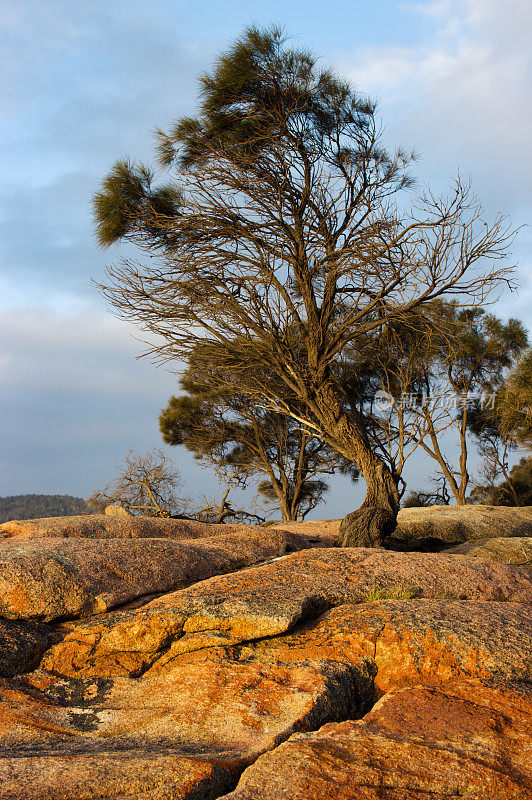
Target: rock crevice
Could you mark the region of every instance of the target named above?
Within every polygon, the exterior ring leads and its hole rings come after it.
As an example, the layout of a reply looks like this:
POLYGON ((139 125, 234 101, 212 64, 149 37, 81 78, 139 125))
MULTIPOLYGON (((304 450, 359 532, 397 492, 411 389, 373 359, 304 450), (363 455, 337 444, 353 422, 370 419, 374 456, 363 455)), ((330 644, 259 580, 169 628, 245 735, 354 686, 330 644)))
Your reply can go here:
MULTIPOLYGON (((36 621, 3 619, 6 642, 18 642, 0 687, 0 798, 26 800, 115 800, 117 796, 139 800, 279 800, 359 800, 362 791, 366 800, 443 800, 463 796, 484 800, 520 800, 532 796, 530 725, 532 721, 532 578, 522 569, 467 556, 321 547, 284 555, 297 534, 269 528, 193 540, 48 538, 4 542, 0 559, 4 579, 27 570, 26 605, 36 621), (62 623, 60 583, 45 588, 51 559, 88 598, 112 597, 95 616, 62 623), (102 553, 122 553, 127 546, 141 560, 141 554, 158 552, 165 571, 149 560, 130 575, 128 564, 110 560, 106 568, 102 553), (163 594, 138 607, 113 608, 129 593, 136 604, 161 585, 163 594)), ((13 614, 17 599, 3 601, 13 614)), ((87 613, 80 601, 73 615, 87 613)))

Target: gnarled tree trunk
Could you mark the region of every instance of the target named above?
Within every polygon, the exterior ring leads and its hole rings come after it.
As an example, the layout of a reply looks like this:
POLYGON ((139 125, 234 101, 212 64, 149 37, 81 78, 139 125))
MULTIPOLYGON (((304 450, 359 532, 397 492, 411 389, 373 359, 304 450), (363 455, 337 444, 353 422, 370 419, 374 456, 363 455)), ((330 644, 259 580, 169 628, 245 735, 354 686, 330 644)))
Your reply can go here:
POLYGON ((326 381, 317 389, 313 399, 313 404, 316 415, 331 445, 358 466, 366 481, 367 487, 366 496, 360 508, 347 515, 342 521, 340 528, 343 547, 378 547, 382 545, 383 539, 394 531, 399 509, 399 496, 397 484, 387 465, 372 449, 363 422, 354 411, 347 415, 340 389, 331 381, 326 381))

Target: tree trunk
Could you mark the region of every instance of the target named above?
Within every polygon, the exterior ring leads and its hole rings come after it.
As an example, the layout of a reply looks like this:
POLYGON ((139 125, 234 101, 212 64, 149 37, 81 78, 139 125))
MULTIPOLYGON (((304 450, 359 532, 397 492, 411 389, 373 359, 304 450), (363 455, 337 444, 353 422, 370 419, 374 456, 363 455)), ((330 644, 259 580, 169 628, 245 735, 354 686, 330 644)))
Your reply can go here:
POLYGON ((399 504, 399 495, 397 483, 385 462, 372 450, 362 421, 356 413, 346 414, 341 393, 332 381, 326 381, 316 391, 313 404, 318 418, 330 444, 340 453, 357 464, 366 481, 367 487, 366 497, 359 509, 347 515, 342 521, 340 528, 343 547, 378 547, 382 545, 383 539, 395 530, 399 504))
POLYGON ((273 474, 270 476, 271 480, 271 484, 277 496, 282 517, 283 522, 295 521, 296 517, 293 510, 293 503, 288 493, 288 481, 284 475, 281 483, 273 474))

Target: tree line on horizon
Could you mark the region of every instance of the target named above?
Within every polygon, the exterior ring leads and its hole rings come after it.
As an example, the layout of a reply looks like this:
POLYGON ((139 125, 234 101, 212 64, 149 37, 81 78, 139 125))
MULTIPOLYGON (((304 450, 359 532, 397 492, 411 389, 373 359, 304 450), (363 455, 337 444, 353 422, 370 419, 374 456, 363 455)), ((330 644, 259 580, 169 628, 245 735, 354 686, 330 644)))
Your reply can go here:
POLYGON ((68 495, 23 494, 11 496, 0 497, 0 523, 18 519, 23 520, 43 517, 70 516, 89 514, 90 510, 86 500, 68 495))

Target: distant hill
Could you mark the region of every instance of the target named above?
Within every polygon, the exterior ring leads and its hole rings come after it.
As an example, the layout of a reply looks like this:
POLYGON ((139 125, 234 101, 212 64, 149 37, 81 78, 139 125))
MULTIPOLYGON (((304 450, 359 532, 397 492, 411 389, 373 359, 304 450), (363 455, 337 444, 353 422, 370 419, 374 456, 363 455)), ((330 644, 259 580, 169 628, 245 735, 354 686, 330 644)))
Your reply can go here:
POLYGON ((78 515, 90 513, 87 505, 84 499, 65 495, 48 495, 27 494, 15 496, 0 497, 0 523, 18 519, 30 519, 34 518, 78 515))

